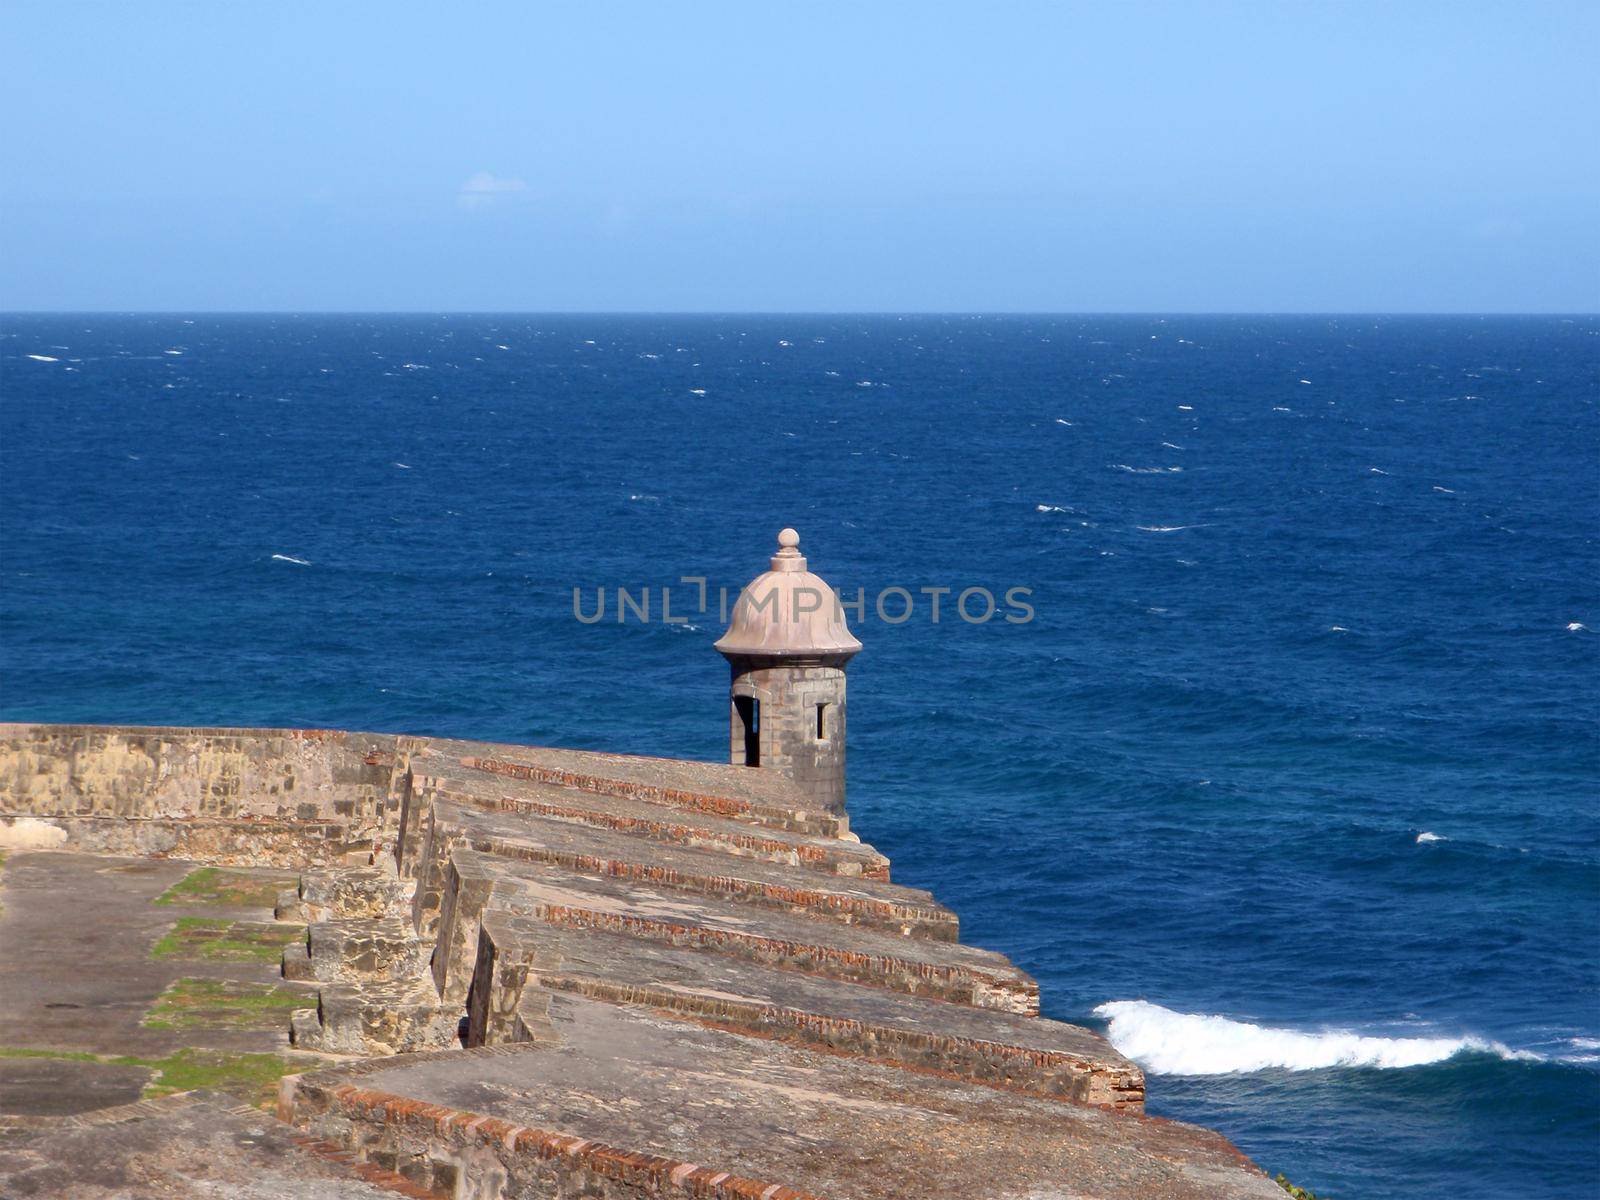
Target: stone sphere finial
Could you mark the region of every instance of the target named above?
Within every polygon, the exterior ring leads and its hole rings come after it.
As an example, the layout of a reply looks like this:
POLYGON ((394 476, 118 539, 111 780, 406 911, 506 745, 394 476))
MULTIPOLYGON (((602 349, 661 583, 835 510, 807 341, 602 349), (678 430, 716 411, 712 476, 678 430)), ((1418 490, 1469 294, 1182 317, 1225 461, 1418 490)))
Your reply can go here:
POLYGON ((771 569, 775 571, 792 572, 804 571, 806 567, 806 560, 798 551, 799 533, 791 527, 786 527, 778 533, 778 549, 775 555, 770 559, 771 569))

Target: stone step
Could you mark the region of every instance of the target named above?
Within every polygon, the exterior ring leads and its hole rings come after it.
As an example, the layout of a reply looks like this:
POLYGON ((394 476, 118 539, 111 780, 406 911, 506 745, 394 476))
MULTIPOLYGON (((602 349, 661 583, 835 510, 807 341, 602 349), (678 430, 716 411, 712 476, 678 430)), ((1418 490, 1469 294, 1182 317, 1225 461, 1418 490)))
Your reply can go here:
POLYGON ((299 883, 298 898, 304 919, 315 921, 346 918, 378 919, 396 914, 409 894, 410 884, 383 867, 360 867, 303 872, 299 883))
POLYGON ((324 982, 401 980, 419 978, 425 971, 429 947, 416 936, 408 921, 393 918, 378 920, 352 918, 314 922, 307 927, 303 961, 293 946, 285 951, 283 962, 284 977, 324 982))
POLYGON ((280 1095, 280 1117, 318 1136, 335 1139, 364 1155, 441 1152, 462 1166, 454 1179, 458 1195, 658 1197, 662 1200, 839 1197, 866 1200, 1092 1197, 1102 1200, 1283 1200, 1283 1192, 1222 1137, 1194 1127, 924 1074, 774 1040, 757 1039, 567 993, 552 993, 543 1041, 407 1056, 288 1078, 280 1095))
POLYGON ((298 886, 298 887, 281 890, 277 895, 274 907, 274 918, 280 921, 291 921, 297 923, 308 923, 308 918, 302 905, 298 886))
POLYGON ((736 859, 712 851, 651 843, 606 830, 524 815, 485 810, 435 798, 424 840, 428 858, 418 866, 415 923, 420 934, 432 931, 438 909, 447 853, 459 846, 498 856, 564 867, 574 871, 630 879, 665 888, 719 897, 759 907, 819 916, 847 924, 860 924, 900 935, 958 941, 958 918, 925 891, 873 880, 826 877, 755 859, 736 859))
POLYGON ((403 799, 397 854, 402 876, 413 875, 425 825, 424 814, 434 798, 515 814, 540 817, 605 829, 650 842, 697 848, 803 868, 823 874, 889 881, 889 859, 858 840, 758 827, 714 815, 668 809, 645 801, 541 784, 523 784, 472 773, 446 761, 432 760, 415 766, 403 799))
POLYGON ((456 1011, 441 1009, 435 989, 426 979, 359 984, 332 984, 319 989, 317 1008, 296 1010, 291 1022, 290 1042, 298 1049, 343 1055, 380 1056, 444 1048, 458 1044, 460 1016, 456 1011))
POLYGON ((875 987, 811 977, 728 956, 646 942, 592 929, 570 930, 493 909, 483 916, 470 995, 468 1045, 481 1045, 542 1036, 551 992, 567 992, 613 1003, 629 1004, 757 1037, 772 1038, 903 1067, 961 1077, 989 1085, 1132 1111, 1143 1111, 1143 1072, 1097 1034, 1077 1026, 900 995, 875 987))
POLYGON ((458 849, 450 853, 432 972, 446 1002, 463 1002, 476 959, 478 927, 485 912, 495 909, 527 915, 564 928, 607 930, 643 939, 745 958, 781 967, 986 1008, 1036 1016, 1038 1009, 1038 983, 1000 954, 960 944, 908 938, 872 929, 772 911, 757 913, 738 903, 458 849))
POLYGON ((655 805, 717 815, 775 828, 834 837, 848 832, 848 820, 842 812, 824 810, 781 772, 753 770, 733 765, 548 748, 446 741, 441 739, 432 741, 411 764, 447 758, 473 770, 505 778, 560 786, 594 793, 646 801, 655 805))
POLYGON ((290 944, 284 949, 281 959, 281 974, 287 980, 301 982, 314 982, 308 946, 304 940, 290 944))

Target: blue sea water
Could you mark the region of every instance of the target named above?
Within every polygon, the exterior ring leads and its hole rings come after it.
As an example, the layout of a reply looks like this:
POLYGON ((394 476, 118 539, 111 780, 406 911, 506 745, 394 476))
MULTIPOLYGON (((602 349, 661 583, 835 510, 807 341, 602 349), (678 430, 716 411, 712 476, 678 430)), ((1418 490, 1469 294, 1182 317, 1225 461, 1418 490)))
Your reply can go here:
POLYGON ((341 726, 714 758, 725 752, 726 675, 691 576, 735 589, 763 567, 779 526, 795 525, 814 569, 867 606, 851 676, 850 805, 855 828, 892 857, 899 881, 931 888, 962 914, 966 939, 1004 951, 1041 979, 1046 1015, 1099 1025, 1150 1067, 1150 1111, 1219 1127, 1265 1167, 1331 1198, 1575 1197, 1600 1191, 1600 541, 1600 319, 1582 318, 177 316, 6 317, 0 344, 0 714, 14 720, 341 726), (968 623, 951 612, 957 592, 1028 587, 1033 621, 968 623), (615 588, 652 589, 652 622, 616 622, 615 588), (918 605, 899 625, 878 619, 872 598, 903 586, 918 605), (605 622, 574 620, 573 588, 612 598, 605 622), (662 586, 686 624, 659 620, 662 586), (949 587, 938 624, 924 588, 949 587))

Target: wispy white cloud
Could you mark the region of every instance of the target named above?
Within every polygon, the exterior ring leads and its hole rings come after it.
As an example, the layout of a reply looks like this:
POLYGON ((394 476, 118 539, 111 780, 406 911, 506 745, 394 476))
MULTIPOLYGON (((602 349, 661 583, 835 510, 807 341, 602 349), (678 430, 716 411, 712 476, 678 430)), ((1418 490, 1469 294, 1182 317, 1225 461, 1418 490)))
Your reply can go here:
POLYGON ((487 171, 479 171, 466 180, 460 187, 458 193, 458 204, 465 209, 472 210, 490 205, 513 194, 527 192, 527 185, 523 180, 498 177, 487 171))

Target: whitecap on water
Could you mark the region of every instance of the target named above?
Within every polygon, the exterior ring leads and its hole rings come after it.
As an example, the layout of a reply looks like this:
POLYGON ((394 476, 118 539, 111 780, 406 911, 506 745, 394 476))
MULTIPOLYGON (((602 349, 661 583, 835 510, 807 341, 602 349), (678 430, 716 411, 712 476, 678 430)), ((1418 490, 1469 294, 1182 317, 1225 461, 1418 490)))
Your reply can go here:
POLYGON ((1579 622, 1569 622, 1565 627, 1566 631, 1571 632, 1577 632, 1586 630, 1586 626, 1579 622))
POLYGON ((297 565, 312 565, 308 560, 286 555, 276 553, 271 556, 272 560, 286 562, 297 565))
POLYGON ((1449 839, 1441 835, 1438 835, 1430 831, 1425 830, 1417 834, 1415 841, 1418 844, 1427 844, 1440 842, 1449 839))
POLYGON ((59 359, 51 356, 34 354, 29 354, 25 357, 35 361, 49 363, 54 363, 59 361, 59 359))
POLYGON ((1297 1071, 1342 1067, 1403 1068, 1439 1062, 1466 1051, 1493 1054, 1504 1059, 1539 1060, 1539 1056, 1478 1037, 1381 1037, 1340 1030, 1305 1031, 1270 1027, 1217 1015, 1181 1013, 1140 999, 1102 1003, 1093 1012, 1109 1021, 1108 1038, 1118 1050, 1158 1075, 1210 1075, 1252 1072, 1276 1068, 1297 1071))

